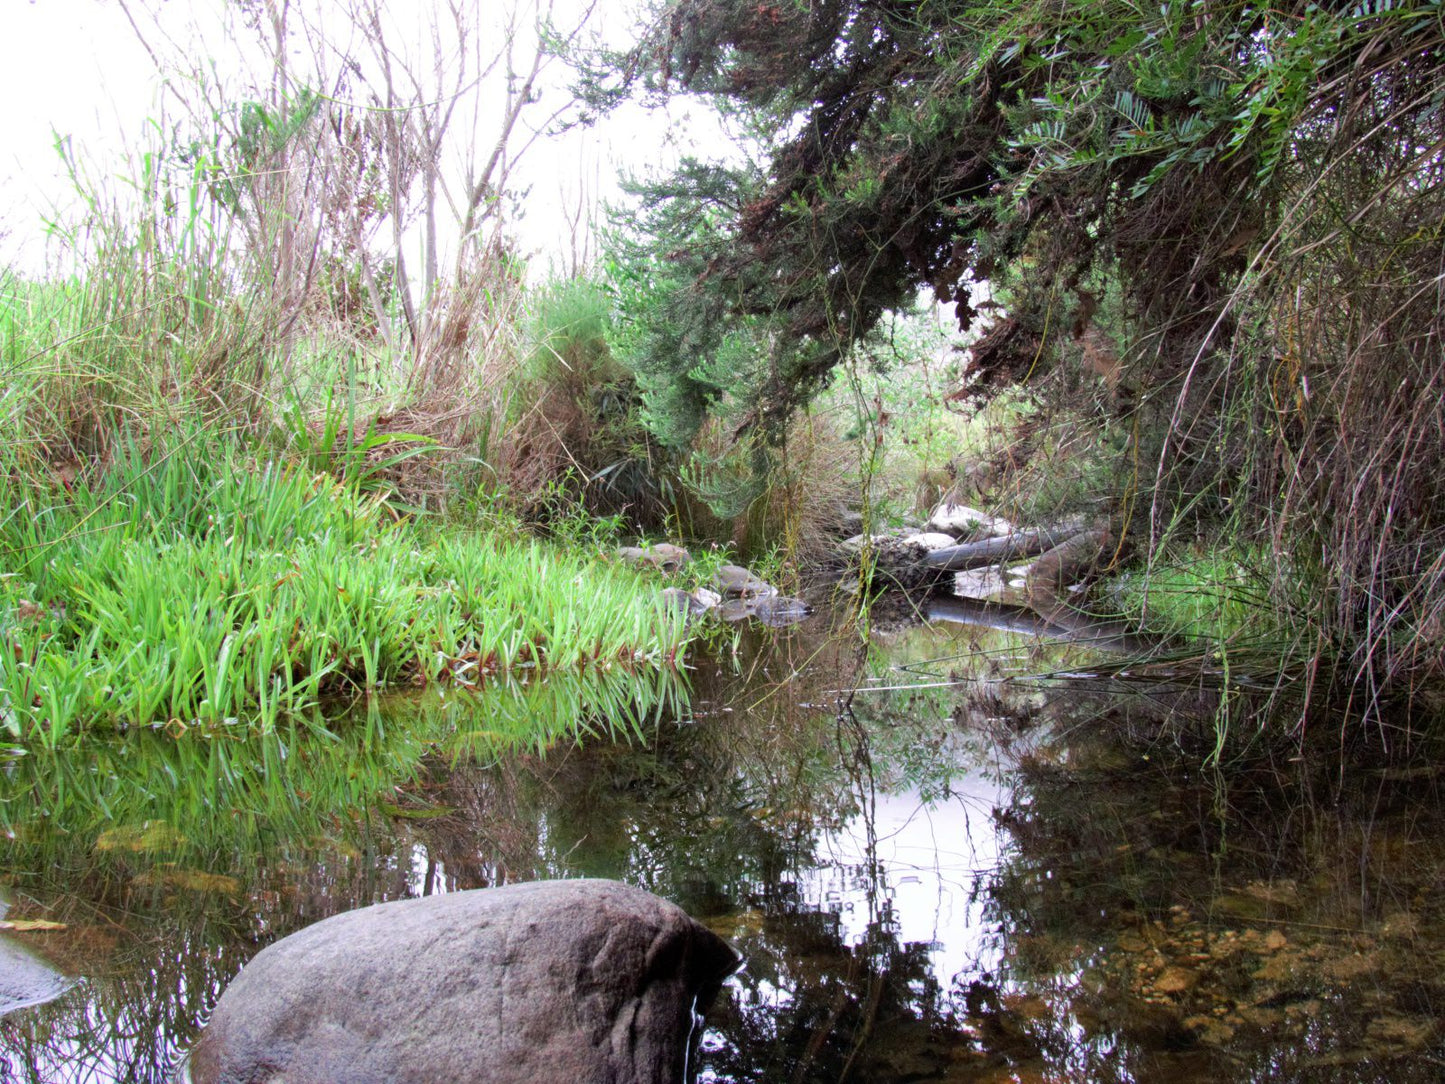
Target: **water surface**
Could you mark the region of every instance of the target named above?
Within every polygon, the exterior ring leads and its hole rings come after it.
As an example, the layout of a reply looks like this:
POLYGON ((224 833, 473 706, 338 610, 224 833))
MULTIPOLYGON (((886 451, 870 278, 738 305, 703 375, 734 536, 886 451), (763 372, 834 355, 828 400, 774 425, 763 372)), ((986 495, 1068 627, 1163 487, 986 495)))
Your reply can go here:
POLYGON ((616 876, 677 901, 748 957, 709 1015, 698 1071, 704 1081, 1428 1081, 1445 1071, 1438 1019, 1445 1004, 1440 776, 1429 768, 1388 767, 1343 781, 1337 763, 1268 752, 1199 770, 1214 742, 1211 694, 1173 687, 1020 678, 1086 669, 1092 648, 1039 636, 1026 620, 977 624, 952 621, 873 635, 831 634, 820 620, 783 632, 748 631, 736 650, 679 678, 652 674, 382 699, 339 718, 303 720, 269 737, 148 732, 62 754, 19 757, 0 776, 10 914, 65 923, 62 930, 7 935, 76 984, 49 1001, 0 1016, 0 1075, 20 1081, 162 1081, 231 976, 264 944, 333 913, 373 902, 542 877, 616 876), (518 745, 515 736, 540 719, 551 740, 518 745))

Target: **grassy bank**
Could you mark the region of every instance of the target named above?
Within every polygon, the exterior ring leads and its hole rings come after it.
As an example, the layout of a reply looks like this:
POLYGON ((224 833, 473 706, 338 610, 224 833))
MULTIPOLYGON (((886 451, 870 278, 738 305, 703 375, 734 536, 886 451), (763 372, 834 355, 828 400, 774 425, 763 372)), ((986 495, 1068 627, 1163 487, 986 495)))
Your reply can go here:
POLYGON ((330 694, 366 691, 397 682, 477 681, 516 668, 576 671, 670 661, 682 642, 682 624, 636 574, 524 539, 418 524, 352 486, 259 456, 241 443, 195 431, 162 444, 127 443, 93 487, 80 482, 46 491, 30 482, 9 482, 0 505, 0 635, 0 724, 17 739, 54 743, 86 727, 171 723, 176 729, 234 722, 264 728, 330 694))

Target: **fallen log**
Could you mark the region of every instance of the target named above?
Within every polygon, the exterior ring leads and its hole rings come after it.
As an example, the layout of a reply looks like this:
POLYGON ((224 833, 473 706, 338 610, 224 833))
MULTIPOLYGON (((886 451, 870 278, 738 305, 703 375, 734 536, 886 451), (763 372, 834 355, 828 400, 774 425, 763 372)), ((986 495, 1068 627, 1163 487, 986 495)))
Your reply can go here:
POLYGON ((1067 542, 1078 534, 1077 530, 1036 529, 1017 531, 1008 535, 936 550, 923 558, 922 565, 935 572, 961 571, 1043 553, 1067 542))
POLYGON ((1121 622, 1101 620, 1059 602, 1046 613, 1027 607, 935 595, 927 601, 928 621, 944 621, 1075 642, 1106 651, 1142 656, 1160 649, 1162 641, 1136 635, 1131 627, 1121 622))
POLYGON ((1031 563, 1026 574, 1026 592, 1031 605, 1042 612, 1058 600, 1062 591, 1097 563, 1110 538, 1109 531, 1104 527, 1078 533, 1046 551, 1031 563))

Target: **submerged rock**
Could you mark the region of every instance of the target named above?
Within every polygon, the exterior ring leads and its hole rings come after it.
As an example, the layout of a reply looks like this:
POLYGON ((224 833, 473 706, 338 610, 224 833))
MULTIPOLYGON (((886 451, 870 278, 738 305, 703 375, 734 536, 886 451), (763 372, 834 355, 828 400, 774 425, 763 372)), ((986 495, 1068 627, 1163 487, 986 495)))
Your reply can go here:
POLYGON ((673 1084, 684 1079, 696 1011, 739 960, 730 946, 674 905, 635 887, 603 879, 536 882, 385 903, 332 917, 277 942, 256 955, 227 989, 188 1060, 193 1084, 464 1084, 530 1084, 603 1080, 621 1084, 673 1084))
POLYGON ((807 618, 813 610, 803 599, 779 595, 756 600, 753 604, 753 616, 763 624, 773 627, 782 627, 798 623, 807 618))

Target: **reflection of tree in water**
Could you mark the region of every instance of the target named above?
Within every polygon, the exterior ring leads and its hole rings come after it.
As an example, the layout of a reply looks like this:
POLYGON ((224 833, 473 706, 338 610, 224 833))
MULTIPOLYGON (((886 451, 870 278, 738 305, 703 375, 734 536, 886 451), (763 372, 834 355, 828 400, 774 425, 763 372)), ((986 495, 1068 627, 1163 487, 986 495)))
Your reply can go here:
MULTIPOLYGON (((437 720, 386 715, 339 742, 311 733, 261 746, 157 741, 146 757, 116 757, 103 770, 25 762, 0 781, 0 820, 25 806, 50 809, 57 830, 43 837, 18 818, 7 857, 19 884, 71 930, 53 941, 74 954, 57 962, 97 978, 60 1001, 0 1020, 1 1073, 24 1081, 159 1080, 233 973, 262 945, 337 911, 385 899, 544 877, 615 876, 672 898, 739 946, 749 961, 714 1007, 701 1060, 704 1079, 750 1081, 1003 1080, 1017 1075, 1076 1081, 1267 1079, 1267 1047, 1226 1056, 1201 1046, 1172 1009, 1132 1001, 1109 969, 1119 935, 1187 907, 1201 915, 1244 882, 1292 880, 1334 900, 1335 922, 1353 897, 1355 924, 1372 923, 1436 883, 1442 863, 1403 872, 1388 863, 1378 841, 1429 837, 1422 810, 1440 803, 1414 783, 1346 794, 1284 757, 1250 771, 1232 765, 1227 790, 1134 739, 1161 733, 1157 719, 1103 699, 1078 701, 1062 721, 1035 694, 992 684, 963 696, 943 687, 860 695, 842 712, 837 698, 873 665, 855 642, 784 636, 741 672, 694 673, 691 717, 643 712, 630 739, 470 760, 446 736, 494 735, 505 720, 487 702, 456 699, 437 720), (956 802, 952 783, 970 734, 993 724, 1023 763, 1020 786, 986 826, 1008 842, 1001 868, 980 870, 974 887, 988 930, 957 974, 940 975, 933 944, 905 938, 876 836, 880 798, 898 792, 956 802), (112 812, 114 825, 170 828, 142 849, 68 819, 60 794, 112 812), (846 888, 857 919, 821 894, 819 871, 846 888), (221 785, 200 784, 213 757, 227 758, 221 785), (232 876, 235 886, 195 884, 195 872, 232 876), (1067 748, 1039 739, 1049 729, 1074 732, 1067 748), (829 849, 842 834, 859 842, 841 858, 829 849)), ((579 700, 532 689, 508 711, 545 710, 567 719, 579 700)), ((1438 975, 1412 978, 1417 1004, 1395 1008, 1419 1015, 1442 1003, 1438 975)), ((1320 1080, 1423 1080, 1384 1062, 1397 1076, 1356 1065, 1320 1080)), ((1336 1052, 1328 1037, 1306 1040, 1280 1066, 1336 1052)), ((1198 736, 1176 729, 1169 739, 1199 764, 1198 736)), ((1303 912, 1269 912, 1263 918, 1299 920, 1303 912)))
POLYGON ((801 883, 830 859, 818 851, 822 837, 846 825, 871 839, 872 806, 878 787, 901 779, 907 787, 947 772, 932 741, 905 724, 919 706, 892 700, 886 724, 826 709, 863 663, 855 644, 823 646, 831 655, 819 659, 817 646, 795 641, 768 658, 771 673, 702 674, 692 694, 696 717, 685 725, 660 727, 645 747, 598 743, 549 757, 514 759, 489 769, 431 762, 416 792, 429 803, 455 810, 451 817, 416 823, 411 830, 449 889, 511 876, 616 876, 671 898, 738 945, 749 959, 715 1006, 701 1066, 705 1078, 740 1080, 899 1080, 956 1065, 961 1044, 985 1061, 984 1045, 1012 1042, 1004 1034, 981 1036, 995 1010, 985 999, 970 1006, 971 992, 941 989, 925 943, 903 943, 889 902, 885 872, 869 845, 861 862, 839 869, 839 876, 864 892, 869 917, 861 933, 851 932, 827 904, 807 898, 801 883), (962 1029, 971 1009, 981 1037, 974 1040, 962 1029), (881 744, 886 767, 873 764, 881 744))
POLYGON ((934 978, 927 944, 901 944, 886 912, 869 924, 859 944, 845 944, 835 915, 808 907, 772 909, 757 934, 749 939, 749 964, 712 1020, 717 1038, 705 1055, 704 1068, 717 1079, 740 1081, 866 1081, 923 1079, 952 1062, 964 1039, 952 1007, 934 978))
POLYGON ((1440 1053, 1378 1038, 1439 1017, 1445 1003, 1439 956, 1407 951, 1394 955, 1384 935, 1392 911, 1437 882, 1445 863, 1438 787, 1423 779, 1386 785, 1378 772, 1364 788, 1340 773, 1338 746, 1321 752, 1296 742, 1238 750, 1224 772, 1199 771, 1212 740, 1208 719, 1168 717, 1138 697, 1112 700, 1064 695, 1050 708, 1055 730, 1074 737, 1023 761, 1013 802, 996 816, 1013 843, 988 896, 988 914, 1009 947, 1000 968, 1001 985, 1042 1008, 1027 1025, 1048 1065, 1070 1067, 1069 1079, 1105 1082, 1156 1079, 1187 1081, 1422 1081, 1439 1079, 1440 1053), (1343 978, 1372 958, 1394 962, 1366 982, 1343 978), (1416 862, 1392 860, 1403 848, 1416 862))

